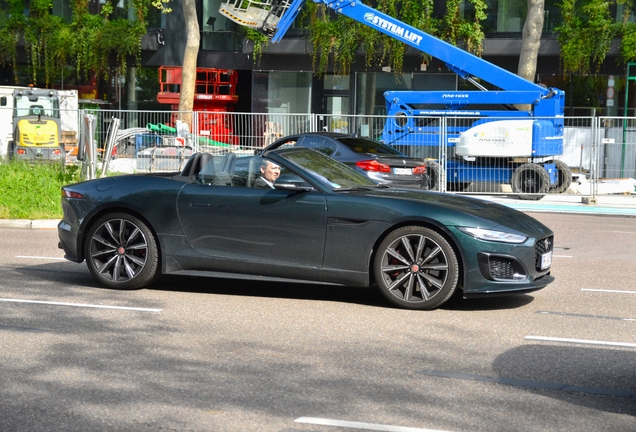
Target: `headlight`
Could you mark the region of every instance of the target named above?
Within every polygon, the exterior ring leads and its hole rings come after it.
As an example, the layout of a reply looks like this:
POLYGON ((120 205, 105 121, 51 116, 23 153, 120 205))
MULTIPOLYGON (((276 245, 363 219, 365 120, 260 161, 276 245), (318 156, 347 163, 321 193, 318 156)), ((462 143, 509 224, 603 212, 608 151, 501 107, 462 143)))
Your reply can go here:
POLYGON ((478 239, 482 240, 498 242, 518 244, 524 243, 528 237, 526 236, 515 234, 499 231, 489 230, 480 228, 462 227, 456 227, 461 231, 478 239))

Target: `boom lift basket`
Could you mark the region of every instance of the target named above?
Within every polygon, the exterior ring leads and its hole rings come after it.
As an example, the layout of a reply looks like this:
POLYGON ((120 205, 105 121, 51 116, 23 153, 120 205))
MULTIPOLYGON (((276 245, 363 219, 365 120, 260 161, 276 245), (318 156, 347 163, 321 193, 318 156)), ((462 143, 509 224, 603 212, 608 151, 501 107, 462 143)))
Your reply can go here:
POLYGON ((270 36, 274 34, 278 23, 281 17, 287 10, 291 4, 291 0, 227 0, 227 2, 221 4, 219 11, 225 17, 241 25, 266 34, 270 36))

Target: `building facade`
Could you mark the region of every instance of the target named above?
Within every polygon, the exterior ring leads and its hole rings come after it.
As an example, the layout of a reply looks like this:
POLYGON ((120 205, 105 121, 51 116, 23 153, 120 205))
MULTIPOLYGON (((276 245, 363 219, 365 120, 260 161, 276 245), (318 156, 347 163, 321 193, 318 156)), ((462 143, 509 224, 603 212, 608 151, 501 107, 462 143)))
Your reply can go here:
MULTIPOLYGON (((235 107, 236 111, 260 113, 307 113, 381 115, 386 113, 383 93, 387 90, 455 90, 465 85, 436 58, 423 65, 420 52, 407 48, 402 75, 397 75, 381 65, 366 66, 362 52, 351 65, 349 74, 345 76, 329 72, 321 77, 314 73, 311 45, 306 31, 292 28, 279 44, 270 44, 262 55, 255 55, 253 43, 245 39, 245 30, 219 13, 222 0, 196 0, 201 38, 198 67, 236 70, 239 74, 237 89, 239 100, 235 107)), ((592 77, 563 75, 557 36, 554 31, 561 22, 559 0, 546 0, 543 35, 537 66, 536 82, 565 90, 567 97, 566 115, 591 115, 594 106, 606 115, 621 115, 625 96, 619 93, 613 111, 605 110, 606 84, 611 76, 625 77, 625 69, 620 60, 619 41, 615 41, 600 70, 592 77), (588 91, 581 91, 583 80, 588 91)), ((483 23, 485 35, 482 58, 512 72, 517 72, 521 42, 521 32, 525 19, 527 0, 488 0, 488 19, 483 23)), ((169 4, 172 11, 166 14, 151 12, 148 32, 142 41, 142 66, 153 68, 161 66, 181 66, 186 39, 182 0, 172 0, 169 4)), ((52 13, 70 20, 72 0, 53 0, 52 13)), ((105 0, 90 0, 89 7, 90 13, 99 13, 105 0)), ((445 13, 446 1, 434 0, 435 14, 440 17, 445 13)), ((622 19, 624 5, 613 5, 610 12, 615 20, 622 19)), ((122 0, 115 5, 115 14, 125 17, 129 12, 122 0)), ((470 2, 464 2, 462 13, 470 17, 470 2)), ((8 0, 0 0, 0 5, 6 4, 8 0)), ((636 101, 636 97, 629 97, 628 101, 636 101)))

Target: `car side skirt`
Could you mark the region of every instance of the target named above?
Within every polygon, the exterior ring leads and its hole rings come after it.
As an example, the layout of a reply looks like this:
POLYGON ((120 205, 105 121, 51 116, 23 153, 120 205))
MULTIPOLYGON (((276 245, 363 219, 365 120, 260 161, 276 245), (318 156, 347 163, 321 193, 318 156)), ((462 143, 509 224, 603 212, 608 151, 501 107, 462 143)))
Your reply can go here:
POLYGON ((330 285, 343 286, 342 284, 312 280, 295 279, 287 278, 265 276, 236 273, 208 271, 186 270, 181 270, 168 273, 169 275, 201 277, 220 278, 250 280, 268 282, 297 283, 304 283, 324 285, 330 285))

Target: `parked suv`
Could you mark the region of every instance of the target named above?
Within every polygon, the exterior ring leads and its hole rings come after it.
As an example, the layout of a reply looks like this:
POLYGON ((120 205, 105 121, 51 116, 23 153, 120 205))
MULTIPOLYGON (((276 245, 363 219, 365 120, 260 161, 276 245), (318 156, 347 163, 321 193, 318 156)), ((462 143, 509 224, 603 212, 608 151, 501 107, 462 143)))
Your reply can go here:
POLYGON ((428 189, 428 176, 426 170, 425 160, 408 156, 391 147, 374 140, 338 133, 322 132, 293 135, 282 138, 265 148, 263 152, 277 148, 296 146, 314 149, 336 160, 352 167, 376 182, 399 188, 428 189))

